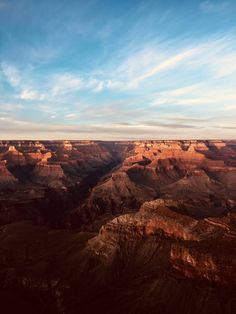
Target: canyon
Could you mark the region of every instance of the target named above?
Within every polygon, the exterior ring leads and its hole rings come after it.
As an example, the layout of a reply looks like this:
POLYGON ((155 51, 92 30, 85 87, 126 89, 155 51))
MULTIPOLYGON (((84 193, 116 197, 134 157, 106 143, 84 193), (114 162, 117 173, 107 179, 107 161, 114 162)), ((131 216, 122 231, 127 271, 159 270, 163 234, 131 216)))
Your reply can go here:
POLYGON ((111 313, 164 313, 168 314, 177 313, 232 314, 236 311, 236 140, 191 140, 173 141, 169 140, 117 141, 0 141, 0 307, 6 313, 60 313, 70 314, 111 313))

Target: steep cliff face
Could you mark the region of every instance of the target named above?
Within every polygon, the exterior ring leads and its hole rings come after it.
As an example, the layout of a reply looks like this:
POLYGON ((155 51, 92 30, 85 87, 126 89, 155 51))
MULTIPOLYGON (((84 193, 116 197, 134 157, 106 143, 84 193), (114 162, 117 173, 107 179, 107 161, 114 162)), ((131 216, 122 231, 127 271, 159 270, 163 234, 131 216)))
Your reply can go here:
POLYGON ((51 188, 59 189, 64 188, 64 186, 62 180, 64 176, 64 173, 62 167, 58 164, 51 164, 42 162, 38 162, 40 163, 37 163, 32 174, 35 182, 46 185, 46 184, 51 188))
MULTIPOLYGON (((126 145, 120 146, 113 143, 108 143, 104 144, 99 142, 83 141, 76 141, 72 142, 66 141, 47 141, 43 142, 35 141, 36 142, 28 141, 6 141, 1 143, 0 150, 0 160, 6 160, 6 166, 10 172, 14 172, 22 185, 26 182, 35 184, 35 180, 36 178, 43 179, 41 182, 45 184, 45 179, 49 184, 51 179, 57 178, 61 179, 63 176, 66 185, 69 186, 79 182, 89 174, 112 163, 117 164, 122 157, 122 153, 126 154, 125 150, 127 149, 126 145)), ((41 180, 37 180, 36 184, 39 184, 41 180)))
POLYGON ((53 164, 37 163, 37 164, 34 170, 34 175, 39 177, 48 178, 50 179, 51 177, 57 179, 59 179, 63 177, 64 175, 63 171, 60 165, 58 164, 53 164))
POLYGON ((193 241, 197 242, 202 241, 211 240, 215 238, 222 237, 222 234, 229 236, 234 240, 234 227, 223 221, 228 219, 226 218, 217 220, 203 219, 198 220, 189 216, 176 212, 177 208, 181 208, 184 204, 183 201, 175 201, 162 199, 158 199, 150 202, 145 202, 137 213, 122 215, 109 222, 101 228, 100 232, 97 238, 91 240, 91 243, 98 241, 104 242, 108 241, 115 242, 125 241, 128 239, 142 239, 151 236, 165 237, 183 241, 193 241))
POLYGON ((17 182, 18 181, 7 168, 6 165, 6 161, 0 161, 0 189, 9 188, 13 188, 17 182))
MULTIPOLYGON (((219 244, 218 242, 218 248, 213 250, 209 250, 209 242, 208 245, 208 250, 199 244, 194 247, 194 245, 189 247, 183 244, 176 244, 172 245, 170 257, 171 257, 171 262, 174 268, 181 272, 185 276, 192 279, 206 280, 209 282, 221 285, 227 285, 225 286, 235 287, 236 277, 234 270, 236 266, 235 249, 232 250, 230 249, 232 242, 229 246, 229 239, 225 239, 219 244), (225 251, 225 247, 229 247, 229 252, 225 251)), ((211 245, 216 244, 216 242, 212 241, 211 245)), ((235 239, 233 242, 235 243, 235 239)))
POLYGON ((191 141, 174 142, 168 141, 136 142, 133 155, 125 159, 121 167, 114 173, 110 179, 94 188, 87 203, 87 209, 95 207, 98 212, 104 212, 112 208, 116 212, 125 212, 130 210, 137 210, 140 205, 145 201, 154 199, 159 197, 168 199, 179 200, 184 200, 188 203, 192 202, 199 205, 198 210, 194 211, 189 207, 188 213, 192 215, 201 217, 221 214, 229 210, 228 204, 228 200, 236 200, 235 185, 235 175, 236 167, 228 166, 229 161, 236 157, 236 152, 232 150, 231 146, 219 141, 207 141, 203 142, 191 141))
POLYGON ((84 207, 86 211, 98 212, 98 214, 102 214, 108 210, 115 214, 134 210, 142 204, 145 200, 153 199, 156 195, 155 191, 147 186, 142 187, 137 185, 131 181, 127 173, 121 169, 111 175, 113 176, 103 183, 95 187, 92 192, 87 202, 84 207))
MULTIPOLYGON (((43 142, 35 141, 6 141, 0 144, 0 161, 5 164, 1 165, 0 192, 1 203, 0 213, 4 212, 4 219, 5 223, 14 221, 15 214, 6 216, 6 212, 16 212, 25 214, 25 218, 32 218, 37 221, 47 221, 48 223, 46 212, 49 211, 60 217, 55 217, 55 222, 59 222, 59 226, 75 225, 77 226, 82 224, 86 221, 79 215, 78 219, 74 219, 74 215, 69 212, 83 202, 89 192, 104 175, 109 175, 110 170, 118 164, 129 152, 132 148, 131 144, 108 143, 85 141, 47 141, 43 142), (6 193, 6 188, 11 190, 6 193), (58 211, 56 208, 57 204, 59 207, 58 211)), ((50 216, 50 223, 57 224, 52 221, 51 214, 50 216)))
MULTIPOLYGON (((147 202, 143 204, 138 213, 122 215, 109 222, 101 228, 98 235, 88 241, 88 247, 101 261, 110 267, 114 267, 114 263, 119 268, 119 272, 125 272, 126 267, 131 270, 133 264, 133 271, 137 271, 137 264, 142 263, 148 277, 153 275, 153 268, 155 275, 160 279, 160 268, 165 274, 165 279, 167 282, 172 278, 183 280, 191 279, 197 287, 199 281, 204 283, 205 293, 209 287, 217 287, 224 286, 224 289, 230 289, 232 296, 236 296, 234 291, 236 284, 236 277, 234 271, 236 264, 236 226, 234 222, 236 218, 236 214, 230 214, 223 218, 205 219, 198 220, 175 212, 170 209, 171 208, 182 205, 160 199, 151 202, 147 202), (158 256, 161 260, 154 267, 152 263, 158 256), (151 269, 145 268, 151 265, 151 269)), ((232 313, 231 308, 225 313, 232 313)), ((210 306, 208 310, 210 314, 212 309, 210 306)), ((195 313, 193 308, 190 313, 195 313)), ((179 284, 185 286, 183 282, 179 284)), ((170 300, 174 297, 169 296, 170 300)), ((188 301, 185 302, 187 307, 188 301)), ((199 302, 202 302, 201 297, 199 302)), ((173 310, 169 313, 174 313, 173 310)))
POLYGON ((3 156, 3 157, 7 162, 8 166, 21 166, 26 164, 26 162, 24 154, 19 151, 14 147, 16 146, 10 146, 9 145, 8 150, 3 156))

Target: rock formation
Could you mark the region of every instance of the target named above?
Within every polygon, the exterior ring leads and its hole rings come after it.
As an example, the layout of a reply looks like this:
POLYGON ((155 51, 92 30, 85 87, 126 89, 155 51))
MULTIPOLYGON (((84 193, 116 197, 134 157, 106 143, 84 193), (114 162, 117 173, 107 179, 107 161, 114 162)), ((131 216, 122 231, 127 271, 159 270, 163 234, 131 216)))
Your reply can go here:
POLYGON ((228 160, 236 157, 236 152, 222 142, 174 142, 153 142, 154 143, 136 142, 135 151, 136 154, 125 159, 122 166, 112 174, 111 178, 95 187, 91 193, 87 203, 86 212, 90 208, 100 213, 109 210, 119 213, 136 209, 145 201, 160 198, 179 200, 185 200, 189 205, 191 202, 199 205, 194 212, 192 205, 187 210, 188 214, 198 216, 218 215, 228 210, 228 199, 236 200, 235 187, 236 167, 227 166, 228 160), (215 153, 215 149, 220 150, 224 147, 224 155, 215 153), (228 154, 229 150, 231 153, 230 157, 228 154), (211 151, 213 145, 215 148, 211 151))
POLYGON ((21 166, 26 164, 26 161, 23 153, 22 153, 15 148, 15 146, 11 145, 10 147, 9 145, 8 151, 4 154, 4 158, 9 166, 16 166, 20 165, 21 166))
POLYGON ((17 182, 18 181, 7 168, 6 165, 6 160, 2 160, 4 161, 0 161, 0 189, 11 188, 13 188, 17 182))

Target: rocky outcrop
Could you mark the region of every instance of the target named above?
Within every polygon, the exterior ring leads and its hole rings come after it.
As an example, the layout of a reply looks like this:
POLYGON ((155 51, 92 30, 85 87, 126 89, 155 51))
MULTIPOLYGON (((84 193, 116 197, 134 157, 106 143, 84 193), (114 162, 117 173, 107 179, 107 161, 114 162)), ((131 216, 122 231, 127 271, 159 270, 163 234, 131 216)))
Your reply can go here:
POLYGON ((73 148, 72 143, 71 145, 70 141, 63 141, 62 145, 63 149, 71 151, 73 148))
POLYGON ((207 143, 195 141, 194 143, 192 140, 187 148, 188 151, 208 151, 209 149, 207 145, 205 144, 207 143))
POLYGON ((34 165, 38 163, 38 162, 47 163, 50 158, 52 157, 52 153, 50 152, 40 152, 42 151, 38 149, 36 152, 26 152, 25 155, 26 160, 27 164, 34 165))
POLYGON ((4 160, 5 161, 0 161, 0 189, 7 188, 13 188, 18 181, 9 171, 6 166, 6 161, 4 160))
POLYGON ((26 164, 26 162, 24 154, 19 151, 14 147, 16 146, 9 146, 8 151, 4 154, 3 158, 7 161, 7 165, 10 166, 21 166, 26 164))
POLYGON ((228 165, 236 156, 236 151, 232 152, 232 145, 221 141, 145 141, 143 142, 135 142, 134 154, 125 159, 122 166, 114 172, 110 179, 94 188, 87 202, 87 208, 91 209, 95 207, 97 212, 103 212, 111 210, 114 212, 125 212, 131 210, 137 210, 140 205, 145 201, 151 200, 158 197, 176 200, 184 199, 189 206, 185 212, 196 217, 216 216, 228 211, 228 199, 236 200, 235 185, 235 174, 236 168, 228 165), (192 201, 193 206, 189 205, 192 201), (198 209, 196 205, 198 202, 198 209))
POLYGON ((120 168, 116 173, 112 174, 112 177, 103 183, 95 187, 92 192, 85 206, 88 209, 86 210, 93 209, 92 211, 101 214, 109 210, 114 214, 134 210, 144 202, 155 197, 156 193, 152 189, 147 186, 142 187, 137 185, 131 181, 126 171, 122 171, 120 168))
MULTIPOLYGON (((221 252, 218 247, 213 250, 209 251, 199 245, 195 245, 190 246, 182 244, 173 244, 171 247, 170 257, 173 267, 183 274, 185 276, 189 278, 196 279, 205 280, 223 285, 235 286, 236 280, 236 275, 234 271, 236 266, 235 249, 230 252, 221 252)), ((222 242, 219 246, 225 250, 225 246, 230 247, 229 242, 229 238, 228 241, 224 240, 222 242)))
POLYGON ((36 178, 37 179, 43 179, 48 180, 55 179, 59 179, 63 178, 64 174, 62 167, 58 164, 48 164, 41 162, 40 162, 36 164, 33 174, 36 178))
POLYGON ((138 213, 119 216, 106 224, 101 228, 98 236, 89 240, 89 247, 96 255, 109 261, 113 260, 119 253, 125 243, 131 242, 136 243, 140 241, 150 241, 166 243, 169 251, 167 262, 171 263, 172 267, 182 273, 185 277, 213 282, 230 286, 236 285, 236 279, 234 271, 236 264, 235 246, 236 242, 236 225, 231 223, 236 219, 236 214, 230 214, 223 219, 216 218, 212 220, 207 219, 199 220, 175 212, 170 208, 181 206, 181 202, 177 203, 169 200, 158 199, 151 202, 147 202, 143 204, 138 213))

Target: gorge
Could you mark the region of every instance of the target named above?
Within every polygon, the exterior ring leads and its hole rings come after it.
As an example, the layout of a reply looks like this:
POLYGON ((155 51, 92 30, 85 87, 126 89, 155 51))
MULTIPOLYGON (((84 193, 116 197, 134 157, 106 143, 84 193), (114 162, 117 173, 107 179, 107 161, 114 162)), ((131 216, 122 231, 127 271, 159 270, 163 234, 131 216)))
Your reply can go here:
POLYGON ((135 141, 0 141, 0 307, 6 313, 22 312, 27 313, 106 313, 203 313, 230 314, 236 311, 236 147, 236 141, 206 140, 158 141, 135 141))

